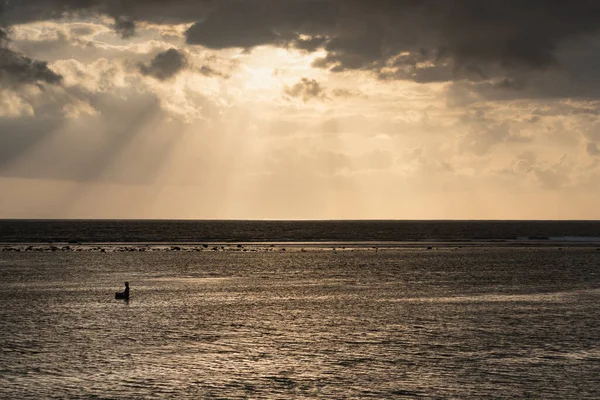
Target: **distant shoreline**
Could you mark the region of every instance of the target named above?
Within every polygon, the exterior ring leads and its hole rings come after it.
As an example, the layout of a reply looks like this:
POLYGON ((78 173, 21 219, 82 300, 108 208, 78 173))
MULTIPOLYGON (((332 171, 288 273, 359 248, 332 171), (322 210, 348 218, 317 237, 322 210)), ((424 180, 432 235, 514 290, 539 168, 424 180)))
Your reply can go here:
POLYGON ((501 247, 510 248, 595 248, 600 251, 600 241, 511 240, 479 240, 467 241, 463 240, 449 241, 428 240, 428 241, 415 240, 411 241, 309 241, 297 242, 293 241, 253 242, 131 242, 99 242, 91 243, 45 242, 0 243, 0 252, 146 252, 200 252, 223 251, 231 252, 284 251, 334 250, 338 251, 351 250, 376 251, 410 249, 422 250, 474 248, 497 248, 501 247))

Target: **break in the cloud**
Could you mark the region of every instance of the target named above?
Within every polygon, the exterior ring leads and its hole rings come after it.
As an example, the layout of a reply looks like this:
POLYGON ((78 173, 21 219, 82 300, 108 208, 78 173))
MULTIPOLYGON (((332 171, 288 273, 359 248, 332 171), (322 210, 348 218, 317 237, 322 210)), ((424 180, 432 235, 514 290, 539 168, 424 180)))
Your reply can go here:
POLYGON ((0 197, 1 216, 305 218, 597 218, 600 171, 600 60, 599 3, 589 0, 530 2, 511 0, 396 0, 175 0, 168 2, 153 0, 25 0, 0 3, 0 189, 12 195, 0 197))

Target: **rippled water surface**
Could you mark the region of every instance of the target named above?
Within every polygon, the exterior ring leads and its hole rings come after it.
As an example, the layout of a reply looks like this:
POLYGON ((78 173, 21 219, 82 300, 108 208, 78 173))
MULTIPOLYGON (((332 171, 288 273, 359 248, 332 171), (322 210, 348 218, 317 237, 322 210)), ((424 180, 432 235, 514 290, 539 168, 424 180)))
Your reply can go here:
POLYGON ((0 398, 138 398, 142 399, 253 398, 499 398, 506 397, 600 399, 600 252, 584 248, 464 248, 460 249, 356 251, 77 253, 0 253, 0 398), (132 299, 127 303, 113 299, 125 279, 131 282, 132 299))

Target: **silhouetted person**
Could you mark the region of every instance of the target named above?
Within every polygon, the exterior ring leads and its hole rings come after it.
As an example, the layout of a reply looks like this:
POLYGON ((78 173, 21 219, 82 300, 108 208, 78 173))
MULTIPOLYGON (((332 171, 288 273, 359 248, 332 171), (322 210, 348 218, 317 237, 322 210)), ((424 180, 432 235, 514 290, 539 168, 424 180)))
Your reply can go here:
POLYGON ((128 300, 129 298, 129 282, 125 282, 125 289, 123 292, 119 292, 115 293, 115 299, 121 299, 128 300))

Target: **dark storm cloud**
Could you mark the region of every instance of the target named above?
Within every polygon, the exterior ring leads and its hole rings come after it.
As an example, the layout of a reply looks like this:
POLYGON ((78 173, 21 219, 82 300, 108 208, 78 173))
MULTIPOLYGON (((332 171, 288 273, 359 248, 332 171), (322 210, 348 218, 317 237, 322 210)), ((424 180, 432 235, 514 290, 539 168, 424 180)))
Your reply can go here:
POLYGON ((139 65, 140 72, 145 75, 152 76, 160 80, 166 80, 171 78, 187 67, 188 63, 185 55, 174 48, 168 50, 158 54, 148 63, 139 65))
POLYGON ((122 17, 115 18, 114 28, 117 33, 121 35, 122 38, 125 39, 132 37, 135 33, 135 22, 130 19, 122 17))
POLYGON ((0 29, 0 44, 2 44, 8 41, 8 35, 6 31, 2 29, 0 29))
POLYGON ((205 18, 207 10, 216 8, 211 0, 174 0, 169 2, 162 0, 1 0, 0 5, 0 26, 5 26, 36 21, 82 16, 107 15, 114 18, 116 22, 113 26, 119 33, 124 27, 127 33, 132 33, 135 26, 135 21, 145 21, 157 23, 187 23, 199 21, 205 18))
POLYGON ((168 22, 194 22, 186 33, 188 43, 219 49, 237 47, 249 49, 261 45, 273 45, 313 51, 323 47, 327 54, 314 65, 334 71, 365 70, 376 72, 382 79, 410 79, 420 82, 479 79, 505 75, 507 70, 540 70, 558 66, 556 55, 558 46, 568 40, 597 33, 599 29, 600 3, 594 0, 561 0, 533 1, 511 0, 373 0, 369 1, 349 0, 219 0, 206 1, 176 0, 168 2, 153 0, 77 0, 24 0, 6 3, 0 20, 5 24, 51 18, 72 13, 102 13, 116 18, 115 28, 124 36, 132 35, 135 21, 168 22))
POLYGON ((291 44, 294 48, 307 51, 309 52, 313 52, 323 47, 328 39, 325 37, 315 36, 317 37, 302 38, 298 38, 292 41, 291 44))
POLYGON ((275 30, 274 23, 269 15, 271 10, 267 10, 250 2, 241 1, 232 5, 236 11, 232 12, 227 8, 218 7, 205 21, 194 24, 186 33, 188 43, 204 45, 206 47, 218 49, 233 47, 251 48, 259 45, 272 44, 291 39, 282 37, 275 30))
POLYGON ((46 62, 34 60, 10 49, 8 47, 10 41, 9 36, 6 30, 0 28, 0 86, 11 86, 23 84, 45 82, 51 84, 59 84, 62 80, 62 76, 49 69, 46 62))
POLYGON ((0 87, 5 86, 9 87, 24 84, 32 84, 45 82, 51 84, 60 84, 62 81, 62 76, 54 72, 48 67, 46 62, 32 59, 8 48, 10 40, 8 33, 5 29, 0 28, 0 87))
POLYGON ((204 20, 196 23, 187 33, 188 42, 214 48, 242 47, 247 48, 265 44, 294 46, 311 52, 323 46, 328 55, 316 62, 316 66, 337 71, 359 69, 376 71, 384 78, 412 79, 420 82, 441 81, 459 78, 472 80, 490 74, 490 66, 499 66, 505 69, 543 69, 557 65, 555 52, 560 41, 599 31, 596 19, 600 16, 600 5, 595 0, 528 2, 514 0, 410 1, 375 0, 370 2, 348 1, 282 1, 257 0, 241 2, 223 1, 214 3, 215 7, 204 20))
POLYGON ((299 39, 298 35, 329 32, 339 13, 339 8, 336 2, 324 0, 301 0, 283 1, 265 0, 251 1, 230 0, 223 2, 214 2, 214 8, 203 21, 195 23, 186 33, 187 42, 217 49, 236 47, 249 48, 261 45, 287 45, 295 42, 302 46, 314 47, 316 43, 312 40, 305 40, 299 39))
POLYGON ((0 47, 0 84, 9 86, 13 85, 44 82, 51 84, 60 84, 62 80, 62 76, 49 69, 46 62, 35 60, 20 54, 9 49, 0 47))

